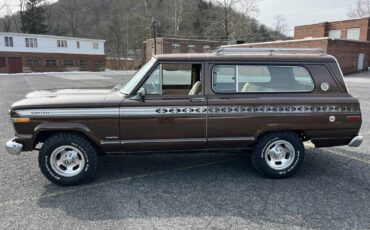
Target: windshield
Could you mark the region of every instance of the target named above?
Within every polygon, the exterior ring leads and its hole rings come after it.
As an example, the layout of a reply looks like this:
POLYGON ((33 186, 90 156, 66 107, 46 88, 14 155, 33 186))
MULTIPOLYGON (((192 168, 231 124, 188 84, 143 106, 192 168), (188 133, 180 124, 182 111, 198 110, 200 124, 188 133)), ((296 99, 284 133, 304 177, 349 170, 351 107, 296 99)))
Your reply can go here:
POLYGON ((145 75, 151 68, 155 63, 157 59, 153 58, 147 63, 138 71, 136 73, 129 82, 120 89, 121 92, 125 94, 130 95, 134 89, 139 83, 145 75))

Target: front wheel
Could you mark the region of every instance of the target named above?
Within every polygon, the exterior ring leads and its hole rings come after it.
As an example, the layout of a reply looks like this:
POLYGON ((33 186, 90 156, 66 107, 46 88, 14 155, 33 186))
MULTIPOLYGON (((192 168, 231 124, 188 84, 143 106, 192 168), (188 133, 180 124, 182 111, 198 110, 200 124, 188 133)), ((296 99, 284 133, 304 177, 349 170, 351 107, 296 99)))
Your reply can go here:
POLYGON ((42 172, 51 182, 62 185, 76 185, 84 183, 92 179, 96 171, 98 159, 97 160, 98 153, 94 145, 85 137, 77 134, 69 133, 61 133, 53 136, 46 140, 39 153, 39 166, 42 172))
POLYGON ((253 151, 251 159, 253 165, 257 171, 266 176, 272 178, 284 178, 289 176, 293 174, 301 165, 304 159, 305 151, 303 143, 297 134, 292 132, 273 132, 263 135, 258 141, 253 151))

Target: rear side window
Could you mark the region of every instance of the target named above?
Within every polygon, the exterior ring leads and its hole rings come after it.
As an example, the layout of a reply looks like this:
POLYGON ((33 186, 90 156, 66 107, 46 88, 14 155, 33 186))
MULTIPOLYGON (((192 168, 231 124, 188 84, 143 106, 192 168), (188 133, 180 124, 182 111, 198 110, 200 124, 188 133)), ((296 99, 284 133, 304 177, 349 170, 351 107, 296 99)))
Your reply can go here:
POLYGON ((212 75, 212 86, 214 91, 220 93, 261 93, 284 92, 310 92, 314 90, 314 83, 311 76, 307 70, 307 69, 301 66, 285 66, 263 65, 218 65, 214 67, 212 75))

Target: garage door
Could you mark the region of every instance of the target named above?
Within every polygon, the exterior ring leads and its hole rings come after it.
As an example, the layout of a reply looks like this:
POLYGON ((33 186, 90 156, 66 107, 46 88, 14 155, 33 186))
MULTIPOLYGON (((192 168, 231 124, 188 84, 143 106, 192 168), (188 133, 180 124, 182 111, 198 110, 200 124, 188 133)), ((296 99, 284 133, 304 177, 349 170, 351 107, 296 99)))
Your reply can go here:
POLYGON ((21 73, 22 71, 22 59, 19 57, 9 57, 8 60, 9 69, 9 73, 21 73))

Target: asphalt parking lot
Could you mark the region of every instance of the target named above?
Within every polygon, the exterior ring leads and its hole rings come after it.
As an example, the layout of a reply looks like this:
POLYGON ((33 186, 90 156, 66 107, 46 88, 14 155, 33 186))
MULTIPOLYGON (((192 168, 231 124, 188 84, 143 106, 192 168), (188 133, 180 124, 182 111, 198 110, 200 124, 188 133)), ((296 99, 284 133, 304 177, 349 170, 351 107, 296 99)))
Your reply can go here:
POLYGON ((103 73, 80 73, 13 75, 0 75, 0 229, 195 229, 370 229, 370 119, 370 74, 366 73, 352 75, 345 79, 352 94, 360 98, 364 120, 362 133, 366 140, 362 147, 355 149, 343 147, 313 150, 309 149, 303 166, 295 176, 284 180, 273 180, 264 178, 254 172, 246 154, 224 153, 175 154, 138 156, 102 157, 96 178, 92 183, 77 187, 59 187, 52 184, 43 177, 38 168, 36 152, 14 156, 8 155, 2 147, 7 139, 13 137, 13 129, 9 121, 8 110, 11 104, 32 90, 57 88, 105 87, 128 81, 132 73, 124 72, 107 72, 103 73))

